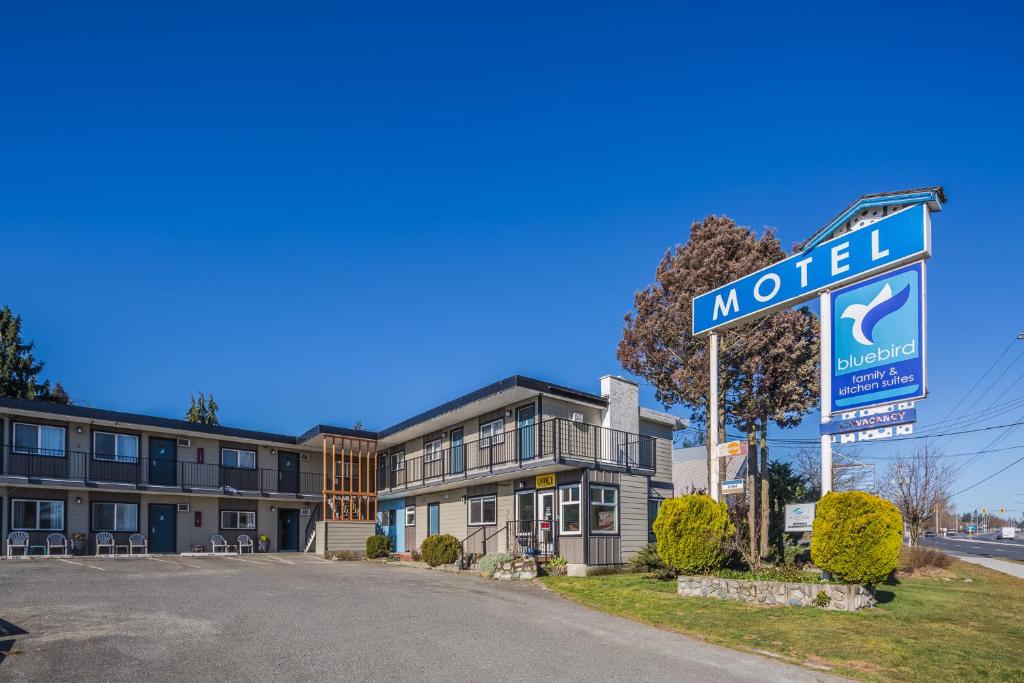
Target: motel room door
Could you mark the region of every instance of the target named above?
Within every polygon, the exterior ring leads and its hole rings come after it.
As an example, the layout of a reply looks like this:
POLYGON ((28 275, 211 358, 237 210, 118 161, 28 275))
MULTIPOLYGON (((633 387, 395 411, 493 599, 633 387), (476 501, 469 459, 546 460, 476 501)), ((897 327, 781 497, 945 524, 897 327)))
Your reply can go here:
POLYGON ((440 533, 439 507, 439 503, 430 503, 428 506, 428 536, 436 535, 440 533))
POLYGON ((176 441, 173 439, 149 437, 149 459, 150 463, 148 484, 161 485, 173 486, 177 485, 176 441))
POLYGON ((279 491, 283 493, 299 493, 299 478, 298 474, 299 462, 299 455, 293 452, 279 451, 278 459, 279 491))
POLYGON ((150 504, 148 509, 149 519, 149 525, 148 551, 152 553, 176 553, 176 519, 177 509, 175 504, 150 504))
POLYGON ((300 514, 298 509, 286 509, 278 508, 279 530, 279 551, 299 551, 299 522, 300 514))

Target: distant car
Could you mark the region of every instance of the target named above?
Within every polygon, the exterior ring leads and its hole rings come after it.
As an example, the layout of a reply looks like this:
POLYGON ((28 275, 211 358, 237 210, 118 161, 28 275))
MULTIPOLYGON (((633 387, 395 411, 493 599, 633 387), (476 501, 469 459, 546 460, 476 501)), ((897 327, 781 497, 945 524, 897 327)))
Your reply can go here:
POLYGON ((925 537, 934 537, 935 535, 936 534, 932 531, 926 531, 924 534, 925 537))
POLYGON ((997 540, 1011 540, 1016 538, 1016 529, 1013 527, 1002 527, 997 533, 997 540))
POLYGON ((951 530, 946 532, 946 536, 948 537, 957 536, 957 532, 951 530))

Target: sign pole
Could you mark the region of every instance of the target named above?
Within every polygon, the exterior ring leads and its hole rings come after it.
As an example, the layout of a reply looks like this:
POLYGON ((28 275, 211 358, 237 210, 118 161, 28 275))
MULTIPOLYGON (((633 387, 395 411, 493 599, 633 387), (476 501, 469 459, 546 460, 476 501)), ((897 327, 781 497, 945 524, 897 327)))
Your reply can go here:
MULTIPOLYGON (((831 300, 829 292, 825 291, 819 296, 820 308, 820 357, 821 379, 820 420, 822 424, 829 423, 832 410, 831 402, 832 324, 831 300)), ((832 447, 831 436, 827 434, 821 436, 821 497, 832 491, 833 477, 832 447)))
POLYGON ((709 494, 715 502, 720 501, 719 482, 719 472, 717 454, 717 447, 720 440, 719 433, 719 394, 718 359, 718 332, 711 332, 709 338, 710 380, 708 410, 708 416, 710 429, 708 449, 709 475, 709 494))

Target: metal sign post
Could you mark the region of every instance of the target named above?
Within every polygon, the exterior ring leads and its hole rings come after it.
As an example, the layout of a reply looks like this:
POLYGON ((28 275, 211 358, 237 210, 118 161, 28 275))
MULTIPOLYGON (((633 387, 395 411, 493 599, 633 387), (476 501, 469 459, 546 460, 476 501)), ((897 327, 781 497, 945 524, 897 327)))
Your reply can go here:
MULTIPOLYGON (((820 420, 822 424, 828 423, 832 412, 831 399, 832 330, 831 321, 832 315, 830 294, 827 290, 819 296, 820 308, 820 348, 821 394, 820 420)), ((822 435, 820 440, 821 446, 821 492, 822 496, 832 491, 833 477, 833 459, 831 438, 827 435, 822 435)))
POLYGON ((717 447, 719 440, 719 411, 718 406, 719 402, 718 353, 718 332, 712 332, 709 337, 710 380, 708 414, 710 429, 708 448, 709 475, 709 492, 712 498, 716 502, 720 500, 718 460, 717 462, 717 447))

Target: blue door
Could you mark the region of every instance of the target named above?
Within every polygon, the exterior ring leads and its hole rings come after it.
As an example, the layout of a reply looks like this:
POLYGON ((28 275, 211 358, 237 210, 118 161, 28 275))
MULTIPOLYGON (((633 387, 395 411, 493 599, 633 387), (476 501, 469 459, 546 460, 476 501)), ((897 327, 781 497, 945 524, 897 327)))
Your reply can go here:
POLYGON ((149 504, 149 529, 148 548, 150 553, 176 553, 176 506, 172 504, 149 504))
POLYGON ((440 533, 439 510, 439 503, 432 503, 428 505, 428 536, 436 535, 440 533))
POLYGON ((464 430, 460 428, 451 431, 451 474, 459 474, 465 472, 464 439, 464 430))
POLYGON ((520 460, 524 460, 533 459, 535 451, 534 443, 534 435, 535 405, 531 405, 520 407, 517 411, 518 451, 518 456, 520 460))
POLYGON ((164 485, 173 486, 177 485, 176 472, 176 443, 174 439, 150 437, 149 442, 149 460, 150 466, 148 483, 155 485, 164 485))

